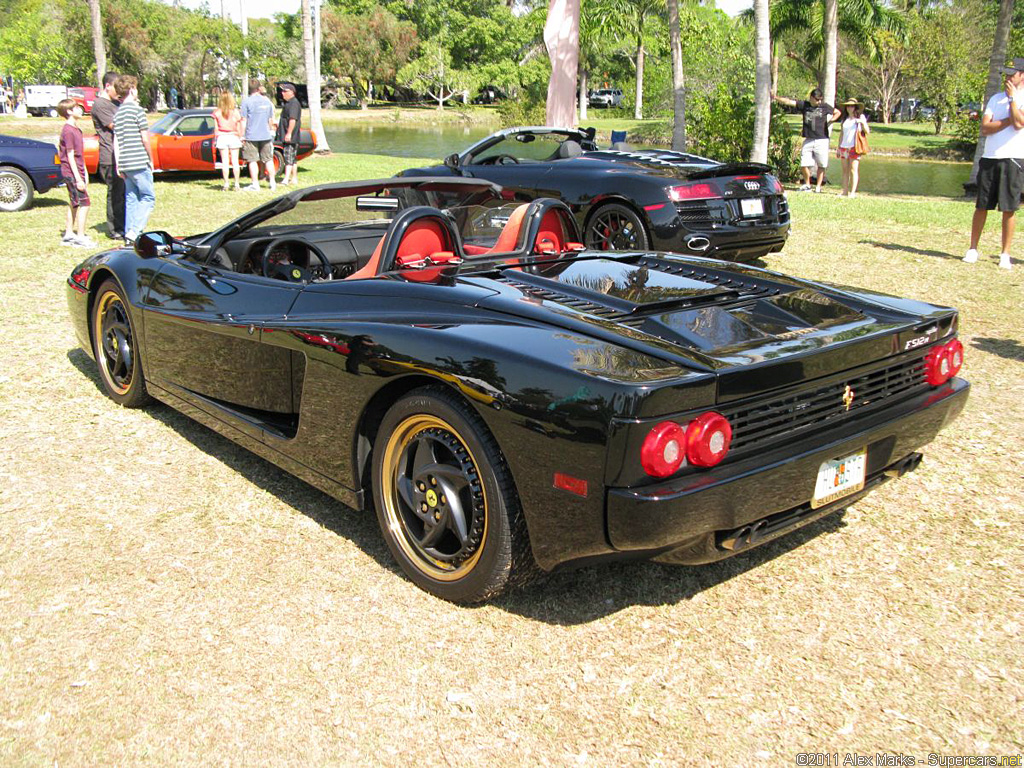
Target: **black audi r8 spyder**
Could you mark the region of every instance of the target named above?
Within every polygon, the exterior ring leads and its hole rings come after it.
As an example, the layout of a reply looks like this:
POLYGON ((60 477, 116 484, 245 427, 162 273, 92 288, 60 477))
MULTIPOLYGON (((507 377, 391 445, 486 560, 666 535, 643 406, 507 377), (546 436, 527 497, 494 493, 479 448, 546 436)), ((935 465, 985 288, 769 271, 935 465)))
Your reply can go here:
POLYGON ((565 564, 628 556, 694 564, 717 560, 789 532, 849 503, 881 483, 917 467, 923 447, 964 407, 970 385, 957 376, 963 357, 956 310, 861 290, 829 287, 729 262, 648 250, 605 252, 585 249, 570 208, 552 198, 511 205, 499 188, 475 179, 409 177, 324 185, 290 192, 207 234, 177 240, 163 231, 140 235, 133 250, 115 249, 94 255, 72 270, 66 293, 79 342, 97 360, 103 389, 118 403, 135 408, 156 397, 353 507, 374 510, 391 553, 415 584, 449 601, 476 602, 565 564))
POLYGON ((496 132, 457 154, 450 155, 442 166, 405 170, 401 175, 450 175, 490 180, 523 200, 545 197, 561 198, 573 211, 587 247, 599 250, 659 250, 739 261, 750 261, 783 248, 790 230, 790 215, 783 187, 767 165, 752 163, 720 163, 693 154, 657 149, 631 150, 620 144, 601 150, 594 141, 594 129, 568 130, 544 127, 517 127, 496 132))

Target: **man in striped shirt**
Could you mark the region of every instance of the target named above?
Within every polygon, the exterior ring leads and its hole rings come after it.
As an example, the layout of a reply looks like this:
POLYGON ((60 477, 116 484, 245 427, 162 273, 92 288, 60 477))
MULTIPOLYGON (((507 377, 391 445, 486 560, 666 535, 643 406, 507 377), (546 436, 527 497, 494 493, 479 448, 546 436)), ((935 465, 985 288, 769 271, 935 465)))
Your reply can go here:
POLYGON ((114 119, 114 137, 115 163, 119 175, 125 180, 125 234, 126 244, 132 243, 144 230, 155 203, 153 172, 146 114, 138 102, 137 79, 129 75, 120 75, 115 82, 115 89, 121 102, 114 119))

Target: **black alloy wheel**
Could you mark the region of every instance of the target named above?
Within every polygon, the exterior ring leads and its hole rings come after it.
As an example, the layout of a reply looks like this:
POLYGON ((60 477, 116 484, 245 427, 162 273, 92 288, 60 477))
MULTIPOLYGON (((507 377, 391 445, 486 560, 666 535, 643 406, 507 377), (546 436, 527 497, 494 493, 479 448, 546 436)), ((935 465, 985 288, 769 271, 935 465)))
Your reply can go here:
POLYGON ((10 212, 19 211, 27 208, 31 205, 34 194, 33 184, 27 175, 19 169, 11 166, 0 166, 0 210, 10 212))
POLYGON ((642 222, 635 212, 626 206, 612 203, 602 206, 593 213, 587 225, 585 239, 587 248, 593 250, 617 250, 621 251, 644 250, 648 249, 648 239, 642 222))
POLYGON ((474 603, 493 597, 510 585, 523 583, 535 570, 525 523, 511 476, 497 444, 481 418, 443 387, 427 387, 414 391, 393 405, 384 417, 374 445, 372 474, 375 506, 381 529, 390 551, 409 578, 426 591, 452 602, 474 603))
POLYGON ((104 391, 112 399, 123 406, 133 408, 142 406, 149 402, 150 398, 146 391, 141 362, 138 356, 135 331, 128 304, 120 287, 114 280, 107 280, 99 288, 93 305, 91 323, 94 356, 97 362, 104 391))

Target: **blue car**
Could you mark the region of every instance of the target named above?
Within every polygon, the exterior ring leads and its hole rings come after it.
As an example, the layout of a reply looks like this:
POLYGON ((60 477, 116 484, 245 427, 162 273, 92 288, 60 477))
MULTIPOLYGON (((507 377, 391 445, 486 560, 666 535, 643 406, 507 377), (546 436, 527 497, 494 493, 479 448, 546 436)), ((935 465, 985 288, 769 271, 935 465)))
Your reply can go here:
POLYGON ((53 144, 31 139, 0 135, 0 211, 16 211, 26 209, 31 205, 35 192, 44 193, 62 183, 59 158, 53 144))

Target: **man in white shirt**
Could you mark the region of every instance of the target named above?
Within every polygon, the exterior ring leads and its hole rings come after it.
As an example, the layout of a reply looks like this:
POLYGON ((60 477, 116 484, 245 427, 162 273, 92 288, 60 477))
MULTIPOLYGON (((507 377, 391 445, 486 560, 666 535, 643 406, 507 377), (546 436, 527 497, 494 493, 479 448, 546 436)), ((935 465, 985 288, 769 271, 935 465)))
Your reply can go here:
POLYGON ((979 255, 977 248, 989 211, 998 208, 1002 213, 1002 249, 999 266, 1006 269, 1011 269, 1010 247, 1015 229, 1015 215, 1024 192, 1024 57, 1014 58, 1012 65, 1001 70, 1006 75, 1005 90, 990 97, 982 116, 981 133, 985 142, 977 179, 977 201, 972 223, 971 244, 963 260, 968 263, 977 262, 979 255))

